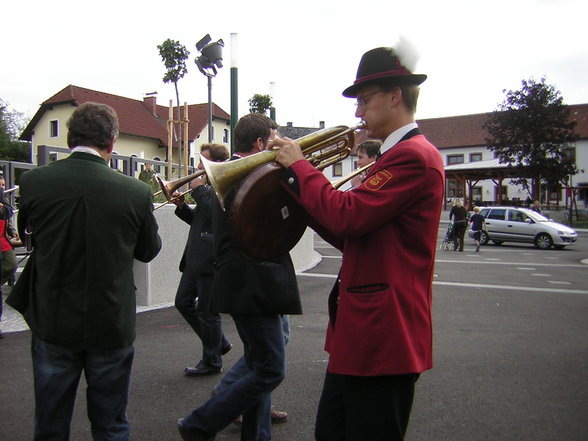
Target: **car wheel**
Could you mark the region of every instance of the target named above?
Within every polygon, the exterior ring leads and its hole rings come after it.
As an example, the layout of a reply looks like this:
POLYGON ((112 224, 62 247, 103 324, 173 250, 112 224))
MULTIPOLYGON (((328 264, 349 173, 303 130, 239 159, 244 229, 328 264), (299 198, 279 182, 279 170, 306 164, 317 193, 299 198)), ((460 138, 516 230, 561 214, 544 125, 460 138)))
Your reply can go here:
POLYGON ((503 243, 503 241, 496 240, 492 240, 492 242, 496 245, 502 245, 503 243))
POLYGON ((480 234, 480 239, 479 241, 481 245, 487 245, 489 241, 489 237, 487 233, 485 231, 481 231, 480 234))
POLYGON ((553 241, 549 235, 545 233, 540 233, 535 239, 535 246, 541 249, 547 250, 548 249, 553 245, 553 241))

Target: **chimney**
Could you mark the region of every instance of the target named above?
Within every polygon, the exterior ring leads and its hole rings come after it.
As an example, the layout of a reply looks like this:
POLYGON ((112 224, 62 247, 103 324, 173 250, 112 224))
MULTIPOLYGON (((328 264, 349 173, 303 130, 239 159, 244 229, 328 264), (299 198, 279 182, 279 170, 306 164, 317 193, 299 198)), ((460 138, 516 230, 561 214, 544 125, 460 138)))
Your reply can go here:
POLYGON ((325 127, 325 121, 319 121, 319 127, 320 129, 324 129, 325 127))
POLYGON ((153 116, 157 116, 157 110, 156 112, 157 107, 156 102, 157 92, 152 92, 150 93, 146 93, 144 98, 143 99, 143 104, 146 108, 153 116))

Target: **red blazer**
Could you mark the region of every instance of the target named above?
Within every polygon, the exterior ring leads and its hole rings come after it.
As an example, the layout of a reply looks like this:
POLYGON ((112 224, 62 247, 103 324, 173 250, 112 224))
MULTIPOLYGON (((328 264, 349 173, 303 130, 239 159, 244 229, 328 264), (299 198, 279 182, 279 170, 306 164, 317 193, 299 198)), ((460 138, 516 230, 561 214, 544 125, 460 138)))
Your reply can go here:
POLYGON ((325 348, 331 354, 327 371, 338 374, 372 376, 422 372, 432 367, 432 325, 431 318, 432 282, 437 235, 444 190, 444 170, 441 156, 436 148, 420 134, 399 143, 385 153, 372 167, 362 185, 348 192, 336 191, 321 172, 315 169, 306 161, 297 161, 285 173, 284 184, 312 217, 316 225, 311 225, 322 237, 344 252, 338 282, 334 287, 339 296, 336 320, 328 326, 325 348))

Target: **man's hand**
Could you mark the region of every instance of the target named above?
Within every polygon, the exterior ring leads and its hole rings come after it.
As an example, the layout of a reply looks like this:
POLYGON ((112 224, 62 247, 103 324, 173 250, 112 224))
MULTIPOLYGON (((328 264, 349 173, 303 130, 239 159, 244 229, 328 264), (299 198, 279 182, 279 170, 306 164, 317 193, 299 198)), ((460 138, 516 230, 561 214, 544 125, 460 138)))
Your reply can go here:
POLYGON ((292 140, 284 139, 275 139, 268 144, 268 149, 279 148, 279 150, 276 157, 276 161, 281 164, 284 168, 288 168, 294 163, 300 160, 305 158, 298 143, 292 140))
POLYGON ((173 197, 172 203, 176 205, 178 207, 182 207, 184 204, 185 206, 185 199, 183 195, 181 195, 181 193, 177 191, 175 191, 172 195, 172 199, 173 197))

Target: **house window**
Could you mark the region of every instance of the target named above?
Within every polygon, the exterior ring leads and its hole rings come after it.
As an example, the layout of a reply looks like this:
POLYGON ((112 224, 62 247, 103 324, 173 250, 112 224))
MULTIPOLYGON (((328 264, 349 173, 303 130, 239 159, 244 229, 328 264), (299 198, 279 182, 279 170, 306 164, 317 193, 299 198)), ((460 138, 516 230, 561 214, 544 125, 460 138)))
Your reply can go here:
MULTIPOLYGON (((155 165, 154 168, 155 172, 157 173, 161 173, 162 167, 159 165, 155 165)), ((161 161, 161 158, 155 156, 154 161, 161 161)))
POLYGON ((342 163, 340 162, 333 165, 332 177, 341 177, 342 175, 342 163))
POLYGON ((452 198, 459 197, 463 197, 463 187, 459 184, 457 180, 453 179, 447 179, 447 197, 452 198))
POLYGON ((482 161, 482 153, 470 153, 470 162, 477 162, 482 161))
POLYGON ((447 155, 447 165, 461 164, 464 163, 464 155, 462 154, 458 155, 447 155))
POLYGON ((563 148, 562 151, 562 155, 564 159, 569 161, 572 165, 576 163, 576 151, 575 147, 570 147, 568 148, 563 148))
POLYGON ((483 198, 482 191, 482 187, 473 187, 472 190, 472 199, 475 201, 481 201, 483 198))
POLYGON ((54 138, 59 136, 58 133, 58 122, 57 120, 54 120, 50 121, 50 137, 54 138))
POLYGON ((228 129, 224 129, 223 132, 223 141, 224 143, 228 143, 229 141, 229 133, 228 129))

